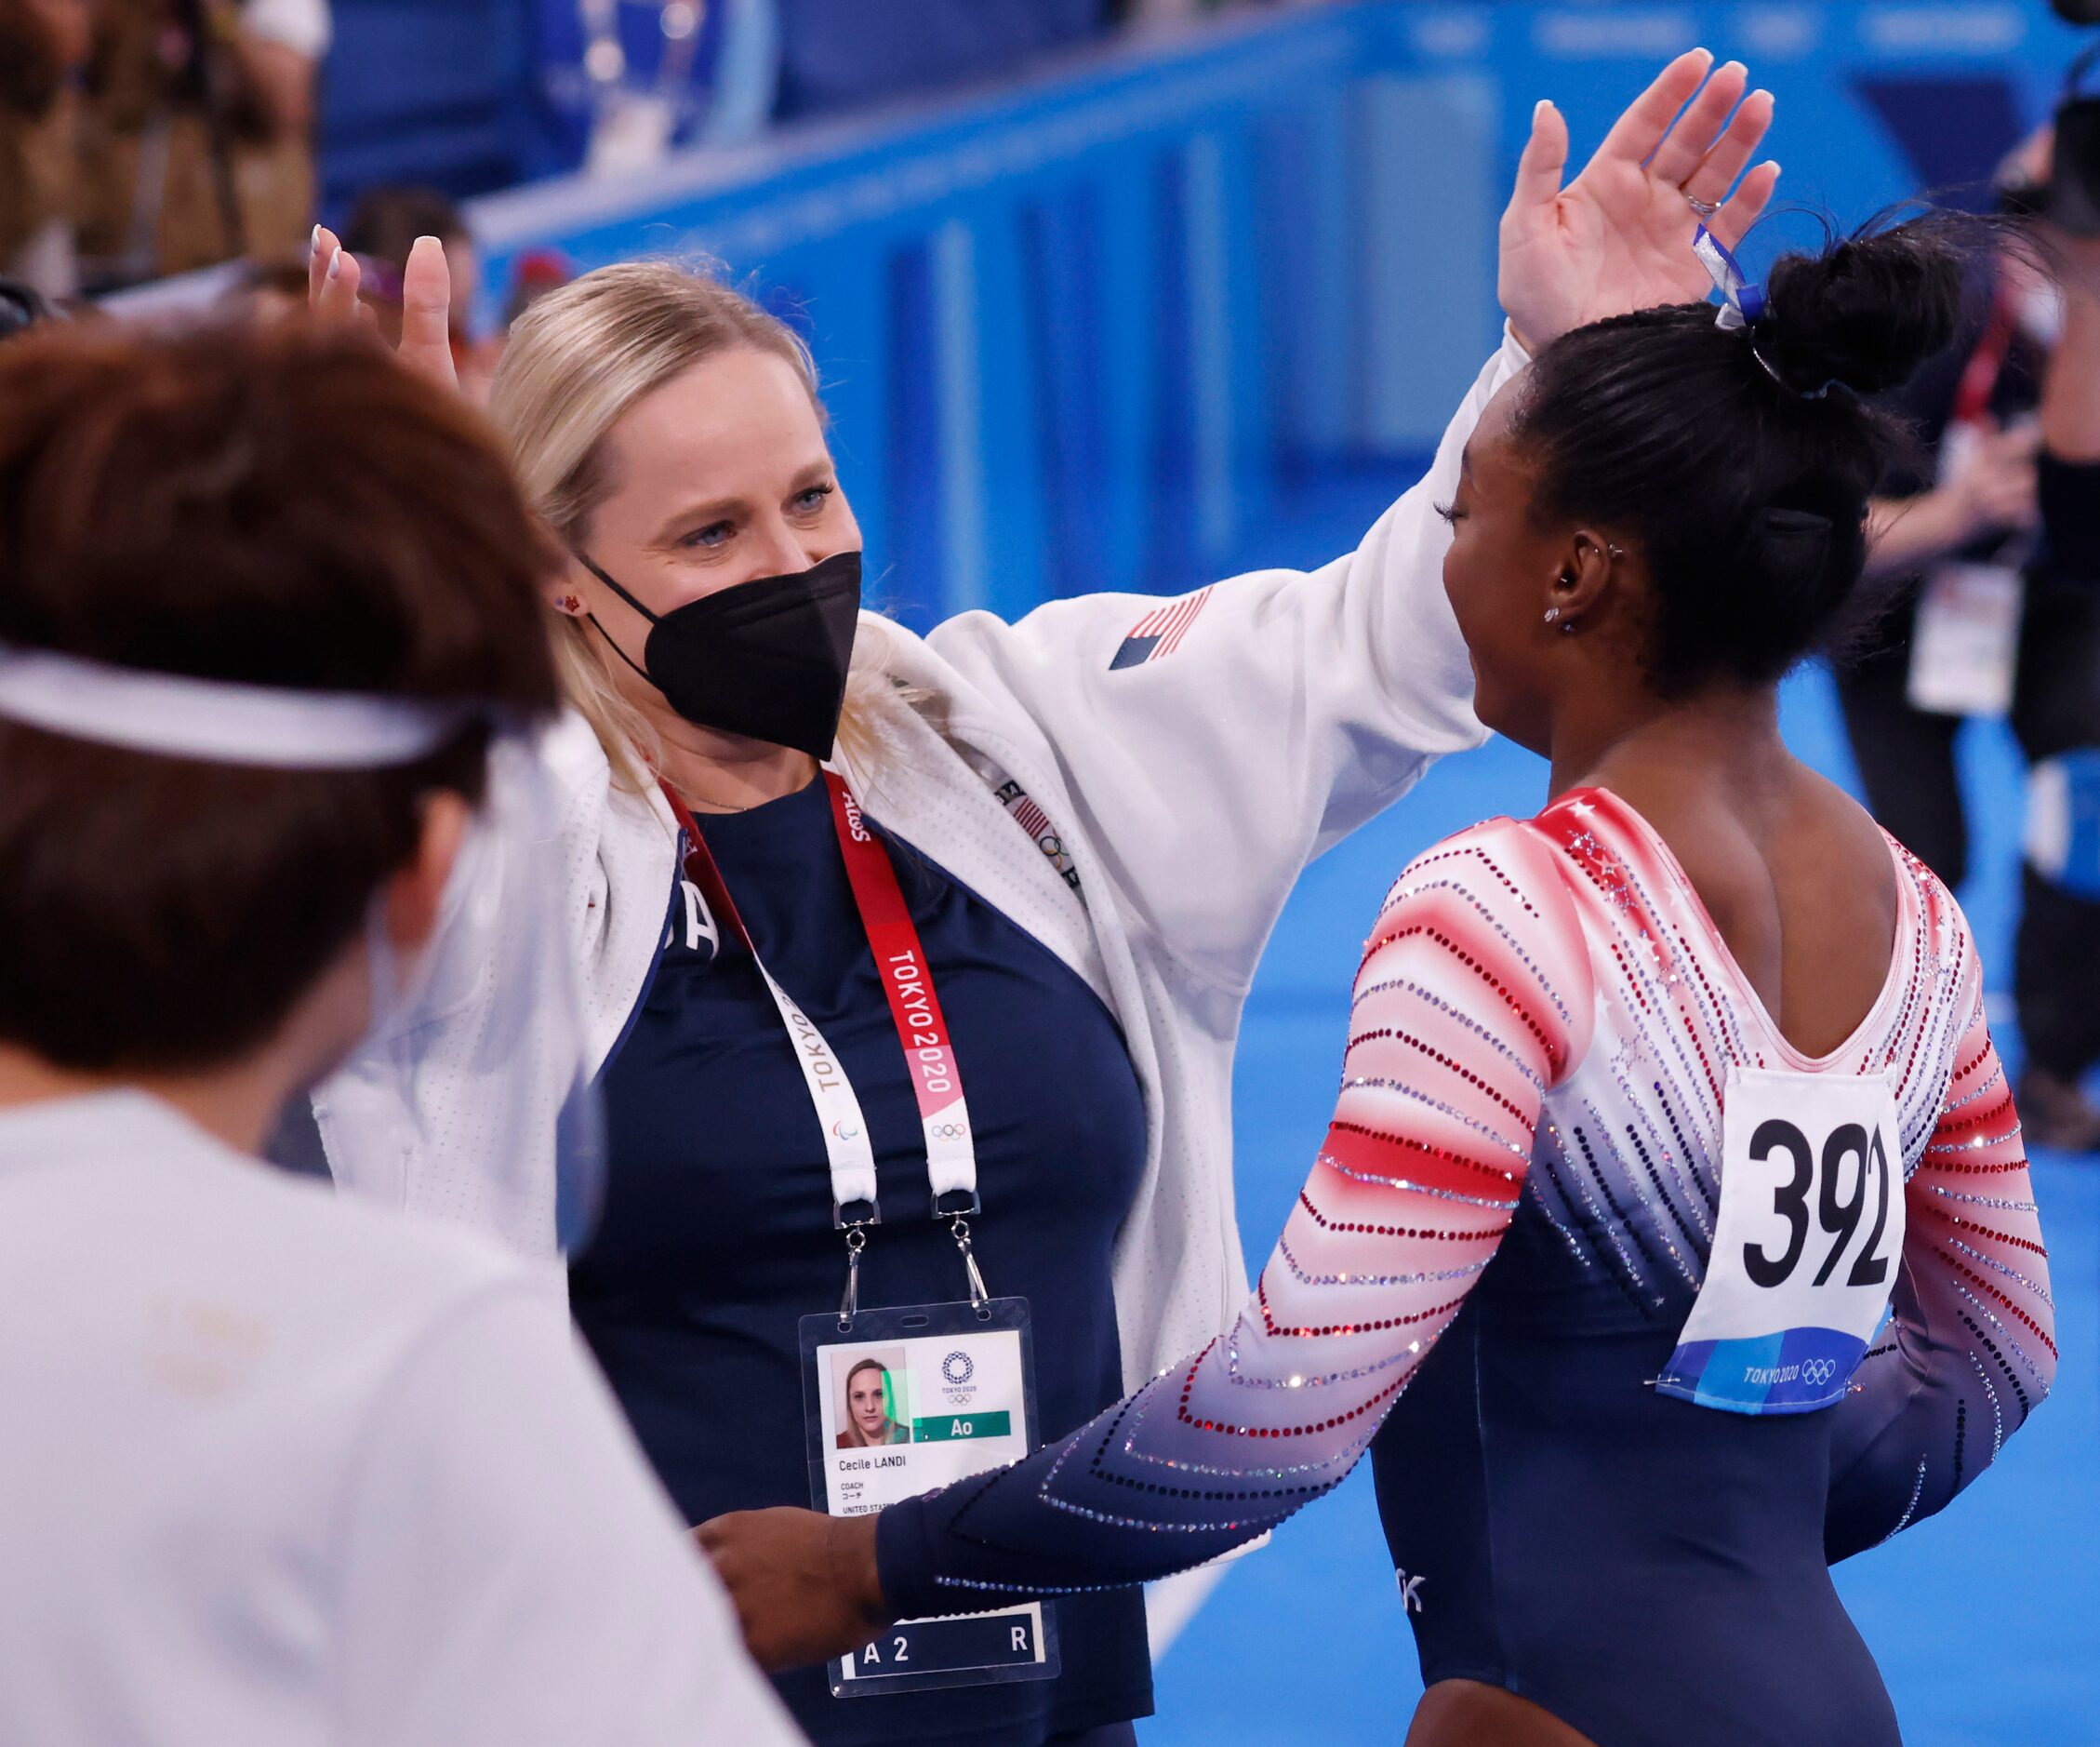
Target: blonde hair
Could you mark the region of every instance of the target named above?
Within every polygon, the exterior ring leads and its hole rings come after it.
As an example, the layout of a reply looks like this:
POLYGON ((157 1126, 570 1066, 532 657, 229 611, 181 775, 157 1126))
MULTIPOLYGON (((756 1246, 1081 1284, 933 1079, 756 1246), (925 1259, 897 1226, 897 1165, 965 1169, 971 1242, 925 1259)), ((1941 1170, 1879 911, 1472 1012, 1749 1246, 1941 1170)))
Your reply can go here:
MULTIPOLYGON (((620 263, 593 271, 536 301, 515 323, 490 390, 489 415, 507 440, 525 498, 566 549, 581 538, 591 516, 611 489, 605 440, 621 417, 641 397, 707 358, 739 346, 771 353, 796 369, 822 420, 817 367, 807 344, 788 326, 708 271, 658 260, 620 263)), ((550 613, 557 668, 569 700, 591 722, 623 787, 645 789, 661 765, 661 741, 644 714, 617 689, 581 619, 550 613)), ((868 705, 880 677, 856 668, 839 733, 842 751, 863 758, 873 749, 868 705)))

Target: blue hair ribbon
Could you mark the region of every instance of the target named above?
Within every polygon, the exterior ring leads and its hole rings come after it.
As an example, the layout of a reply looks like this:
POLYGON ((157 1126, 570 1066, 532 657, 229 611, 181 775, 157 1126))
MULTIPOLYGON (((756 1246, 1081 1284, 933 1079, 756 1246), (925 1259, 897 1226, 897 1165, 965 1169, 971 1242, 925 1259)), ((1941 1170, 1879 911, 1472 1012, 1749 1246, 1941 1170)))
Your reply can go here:
POLYGON ((1725 301, 1716 319, 1721 328, 1733 330, 1754 325, 1765 313, 1766 300, 1761 287, 1748 279, 1733 253, 1702 224, 1695 233, 1692 247, 1725 301))

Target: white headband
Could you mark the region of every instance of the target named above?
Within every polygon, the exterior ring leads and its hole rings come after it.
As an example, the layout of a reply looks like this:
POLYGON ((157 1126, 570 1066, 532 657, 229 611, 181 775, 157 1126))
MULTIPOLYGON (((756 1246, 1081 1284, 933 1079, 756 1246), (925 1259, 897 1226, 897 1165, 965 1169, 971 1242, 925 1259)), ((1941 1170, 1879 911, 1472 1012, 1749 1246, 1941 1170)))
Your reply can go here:
POLYGON ((61 654, 0 644, 0 717, 74 739, 142 752, 234 766, 310 770, 382 768, 412 763, 435 750, 482 710, 469 704, 437 704, 366 694, 312 692, 227 682, 115 666, 61 654))

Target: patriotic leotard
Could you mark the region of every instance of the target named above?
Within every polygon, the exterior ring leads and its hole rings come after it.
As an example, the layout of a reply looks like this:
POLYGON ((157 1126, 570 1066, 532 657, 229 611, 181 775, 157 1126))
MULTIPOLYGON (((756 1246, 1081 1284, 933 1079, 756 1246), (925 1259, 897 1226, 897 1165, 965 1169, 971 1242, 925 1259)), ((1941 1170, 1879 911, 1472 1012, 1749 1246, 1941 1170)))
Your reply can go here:
POLYGON ((1410 865, 1385 903, 1357 980, 1343 1083, 1329 1137, 1250 1302, 1227 1336, 1023 1463, 885 1512, 878 1540, 884 1592, 905 1615, 952 1612, 993 1593, 1046 1593, 1157 1578, 1243 1543, 1336 1484, 1367 1449, 1425 1679, 1482 1679, 1530 1697, 1606 1747, 1896 1741, 1886 1691, 1830 1583, 1827 1565, 1940 1509, 1982 1470, 2050 1388, 2055 1359, 2047 1273, 2015 1114, 1984 1020, 1980 968, 1960 911, 1931 873, 1892 843, 1901 903, 1889 980, 1871 1012, 1839 1051, 1810 1061, 1781 1038, 1665 844, 1635 812, 1605 791, 1570 793, 1530 821, 1494 820, 1446 841, 1410 865), (1893 1314, 1841 1401, 1822 1411, 1753 1418, 1664 1397, 1655 1388, 1705 1275, 1718 1208, 1721 1098, 1730 1066, 1892 1078, 1906 1177, 1907 1228, 1893 1314))

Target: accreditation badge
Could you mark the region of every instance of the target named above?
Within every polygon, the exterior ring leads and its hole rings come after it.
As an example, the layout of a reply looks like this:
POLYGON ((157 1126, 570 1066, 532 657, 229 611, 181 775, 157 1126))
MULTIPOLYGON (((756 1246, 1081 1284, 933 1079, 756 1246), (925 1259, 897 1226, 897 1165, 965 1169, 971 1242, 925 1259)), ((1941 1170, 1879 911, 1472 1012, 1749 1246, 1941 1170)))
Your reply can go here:
POLYGON ((1901 1261, 1906 1225, 1904 1162, 1892 1091, 1884 1077, 1731 1069, 1723 1103, 1720 1205, 1706 1277, 1656 1389, 1699 1406, 1752 1415, 1811 1412, 1841 1401, 1887 1310, 1901 1261))
MULTIPOLYGON (((1035 1448, 1037 1429, 1029 1309, 1021 1298, 807 1315, 800 1323, 810 1474, 815 1508, 836 1515, 857 1515, 1019 1460, 1035 1448)), ((876 1641, 831 1663, 831 1690, 838 1698, 1055 1677, 1060 1670, 1053 1605, 1032 1602, 986 1612, 897 1621, 876 1641)))
POLYGON ((2012 708, 2025 589, 2019 570, 2008 565, 1956 563, 1940 567, 1929 576, 1917 603, 1906 698, 1914 709, 1940 714, 2002 716, 2012 708))

